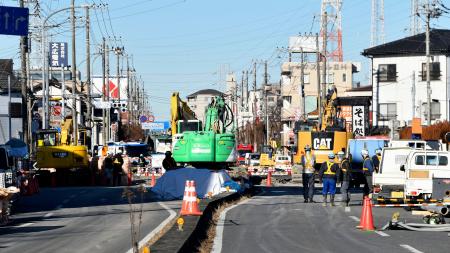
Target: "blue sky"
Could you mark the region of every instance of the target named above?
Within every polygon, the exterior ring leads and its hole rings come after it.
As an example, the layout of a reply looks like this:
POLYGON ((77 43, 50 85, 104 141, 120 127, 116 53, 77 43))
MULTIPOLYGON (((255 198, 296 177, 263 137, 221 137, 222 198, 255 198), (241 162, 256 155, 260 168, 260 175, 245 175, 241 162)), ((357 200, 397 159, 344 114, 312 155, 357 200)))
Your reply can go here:
MULTIPOLYGON (((238 79, 242 70, 249 70, 253 59, 269 61, 270 81, 275 82, 279 80, 280 65, 287 57, 285 50, 290 36, 306 32, 319 32, 320 0, 228 0, 224 1, 212 0, 111 0, 107 2, 109 6, 109 12, 105 9, 92 12, 93 44, 101 43, 101 36, 121 38, 120 40, 110 40, 110 44, 123 45, 128 53, 134 55, 134 66, 144 81, 147 94, 150 100, 152 109, 157 119, 169 119, 169 100, 171 92, 178 91, 185 96, 199 89, 209 88, 224 90, 221 74, 227 69, 238 74, 238 79)), ((367 83, 368 61, 360 56, 361 51, 370 45, 370 21, 371 7, 370 0, 345 0, 343 6, 342 13, 344 60, 363 62, 362 71, 357 78, 363 83, 367 83)), ((410 16, 410 0, 385 0, 385 41, 391 41, 408 35, 410 16)), ((18 38, 1 35, 0 58, 15 58, 18 68, 18 38)), ((43 0, 42 6, 44 15, 69 5, 70 0, 43 0)), ((77 40, 79 70, 84 70, 84 31, 79 28, 77 40)), ((62 34, 54 36, 53 40, 70 42, 68 30, 69 26, 67 22, 53 32, 62 34)), ((448 15, 433 23, 436 28, 450 28, 448 15)), ((96 60, 94 68, 97 75, 101 73, 101 60, 96 60)), ((68 15, 64 13, 55 17, 54 22, 63 22, 68 15)), ((16 1, 0 0, 1 5, 16 5, 16 1)), ((262 80, 262 65, 258 70, 258 79, 262 80)), ((100 0, 90 0, 86 2, 102 3, 100 0)), ((110 66, 115 69, 115 59, 110 66)), ((78 5, 87 1, 76 1, 78 5)))

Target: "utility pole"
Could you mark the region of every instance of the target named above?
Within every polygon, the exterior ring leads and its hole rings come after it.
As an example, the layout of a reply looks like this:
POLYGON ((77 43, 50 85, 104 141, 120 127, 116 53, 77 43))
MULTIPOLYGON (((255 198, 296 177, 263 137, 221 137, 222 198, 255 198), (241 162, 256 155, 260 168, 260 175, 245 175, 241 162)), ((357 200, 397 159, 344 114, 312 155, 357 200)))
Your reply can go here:
POLYGON ((92 109, 91 105, 91 65, 90 54, 91 56, 90 49, 90 23, 89 6, 87 5, 85 6, 86 18, 86 58, 87 56, 86 65, 86 77, 87 97, 86 106, 87 110, 86 117, 85 126, 88 127, 92 127, 91 122, 92 109))
POLYGON ((121 78, 120 71, 120 56, 122 55, 124 48, 119 47, 115 47, 114 50, 115 53, 117 57, 117 67, 116 65, 117 81, 118 97, 117 99, 120 104, 121 96, 121 91, 120 76, 121 78))
POLYGON ((264 76, 264 83, 265 101, 265 105, 266 123, 266 145, 270 145, 270 126, 268 104, 268 69, 267 61, 265 61, 264 65, 265 69, 264 76))
POLYGON ((256 77, 256 61, 254 62, 253 71, 254 78, 253 83, 253 89, 254 93, 253 95, 254 99, 253 104, 253 136, 255 151, 257 151, 258 150, 257 145, 257 140, 256 121, 257 111, 257 103, 256 88, 257 82, 256 77))
POLYGON ((241 82, 241 108, 245 107, 244 106, 244 79, 245 73, 246 72, 242 71, 241 82))
MULTIPOLYGON (((107 44, 105 47, 105 67, 106 71, 105 75, 106 81, 106 91, 107 101, 110 105, 110 83, 109 78, 110 74, 109 57, 109 47, 107 44)), ((106 135, 106 140, 109 141, 110 139, 110 116, 111 112, 110 107, 107 111, 106 120, 106 125, 105 130, 107 134, 106 135)))
POLYGON ((249 108, 248 102, 249 104, 249 74, 247 70, 246 72, 246 81, 245 96, 246 100, 245 104, 246 108, 246 111, 248 111, 248 106, 249 108))
POLYGON ((76 97, 77 93, 77 87, 76 83, 77 81, 76 74, 77 76, 76 63, 76 41, 75 18, 75 0, 71 0, 71 14, 72 36, 72 64, 71 68, 72 72, 72 100, 73 102, 72 107, 73 129, 73 143, 74 145, 78 145, 78 124, 77 105, 77 101, 76 97))
POLYGON ((306 120, 307 116, 306 118, 305 102, 304 83, 304 54, 302 46, 300 49, 301 51, 301 57, 300 76, 300 85, 301 83, 300 92, 300 97, 301 99, 300 104, 300 108, 301 114, 303 119, 306 120))
MULTIPOLYGON (((21 62, 21 98, 22 126, 23 140, 27 145, 27 149, 31 146, 29 141, 28 130, 28 125, 27 94, 27 76, 28 78, 27 68, 28 36, 20 36, 21 62)), ((20 7, 24 8, 24 0, 19 1, 20 7)))
MULTIPOLYGON (((106 51, 106 41, 104 37, 103 36, 102 47, 102 101, 105 102, 106 100, 106 51)), ((107 140, 107 130, 106 111, 104 107, 103 105, 102 114, 102 120, 103 128, 102 135, 103 145, 106 146, 107 140)), ((110 110, 109 107, 108 110, 110 110)))
MULTIPOLYGON (((131 107, 131 97, 130 80, 130 76, 129 59, 127 55, 126 57, 126 70, 127 88, 127 106, 128 116, 128 120, 127 124, 129 124, 131 117, 132 112, 131 107)), ((130 128, 126 128, 128 129, 129 132, 130 130, 130 128)))
MULTIPOLYGON (((327 88, 327 42, 328 38, 327 33, 328 29, 327 22, 328 24, 327 16, 328 16, 327 12, 324 12, 324 16, 323 29, 323 49, 322 47, 323 53, 323 62, 322 81, 321 93, 322 99, 322 103, 326 102, 325 101, 326 94, 327 88)), ((319 116, 322 117, 322 115, 319 116)))
POLYGON ((316 33, 316 57, 317 73, 316 71, 317 77, 317 88, 318 106, 317 104, 319 115, 319 126, 321 123, 322 108, 321 106, 322 102, 321 95, 321 90, 320 86, 321 82, 320 73, 320 67, 321 55, 319 45, 319 34, 316 33))
POLYGON ((430 20, 431 16, 430 7, 428 3, 426 6, 426 73, 427 93, 427 125, 430 126, 431 124, 431 92, 430 71, 430 20))

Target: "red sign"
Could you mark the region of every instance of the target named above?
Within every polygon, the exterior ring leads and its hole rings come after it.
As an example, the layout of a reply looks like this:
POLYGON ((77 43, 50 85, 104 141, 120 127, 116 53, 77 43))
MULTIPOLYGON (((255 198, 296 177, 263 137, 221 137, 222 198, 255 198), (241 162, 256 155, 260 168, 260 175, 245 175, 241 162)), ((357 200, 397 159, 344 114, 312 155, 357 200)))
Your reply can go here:
POLYGON ((60 116, 61 114, 61 106, 53 106, 52 114, 55 116, 60 116))
MULTIPOLYGON (((115 98, 119 98, 119 91, 117 85, 111 80, 109 80, 109 97, 114 99, 115 98)), ((107 96, 106 89, 104 92, 105 96, 107 96)))

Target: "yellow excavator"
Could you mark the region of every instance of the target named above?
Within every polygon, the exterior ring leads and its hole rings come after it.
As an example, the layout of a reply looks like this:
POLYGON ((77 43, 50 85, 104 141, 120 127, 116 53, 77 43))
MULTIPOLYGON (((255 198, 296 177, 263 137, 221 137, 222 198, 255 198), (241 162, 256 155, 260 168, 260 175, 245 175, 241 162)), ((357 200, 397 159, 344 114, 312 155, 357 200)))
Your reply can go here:
POLYGON ((71 138, 73 134, 72 129, 73 120, 70 117, 63 122, 60 133, 55 129, 45 129, 37 131, 36 167, 40 169, 46 168, 63 169, 86 168, 89 166, 88 153, 88 149, 85 143, 86 130, 80 130, 80 134, 81 144, 73 144, 71 138))
POLYGON ((345 151, 347 147, 348 139, 354 138, 353 137, 352 133, 346 131, 344 120, 339 118, 336 102, 337 102, 337 90, 334 86, 328 93, 327 98, 323 105, 324 112, 321 116, 321 123, 314 129, 308 131, 300 130, 298 133, 297 148, 297 152, 294 158, 294 162, 298 164, 304 151, 304 147, 307 145, 311 146, 312 153, 316 158, 316 164, 319 165, 328 159, 328 155, 332 150, 335 154, 340 151, 345 151))
POLYGON ((199 131, 201 127, 201 123, 196 117, 195 113, 191 109, 186 102, 181 99, 178 92, 173 92, 171 99, 171 130, 173 142, 173 147, 179 135, 180 136, 182 132, 187 131, 199 131))

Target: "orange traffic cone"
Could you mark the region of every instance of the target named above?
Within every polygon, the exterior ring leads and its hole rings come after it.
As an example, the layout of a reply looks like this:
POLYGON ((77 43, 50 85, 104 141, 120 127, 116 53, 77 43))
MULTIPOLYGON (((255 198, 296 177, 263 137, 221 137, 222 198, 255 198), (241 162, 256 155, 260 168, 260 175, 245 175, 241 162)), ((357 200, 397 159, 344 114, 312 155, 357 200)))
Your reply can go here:
POLYGON ((361 217, 359 228, 363 230, 367 230, 370 231, 375 230, 374 224, 373 223, 372 204, 370 198, 366 197, 364 199, 364 205, 361 217))
POLYGON ((272 186, 271 173, 272 172, 268 172, 266 183, 267 188, 268 187, 271 187, 272 186))
POLYGON ((151 182, 150 186, 153 187, 154 187, 156 183, 156 179, 154 174, 153 172, 151 178, 151 182))
POLYGON ((365 217, 364 217, 366 213, 367 204, 366 197, 364 197, 363 200, 363 205, 361 213, 360 222, 360 224, 356 227, 360 229, 363 227, 363 220, 365 220, 365 217))
POLYGON ((185 186, 185 190, 182 204, 181 215, 194 215, 198 216, 203 214, 200 212, 197 201, 197 196, 195 188, 195 182, 192 180, 187 180, 185 186))

